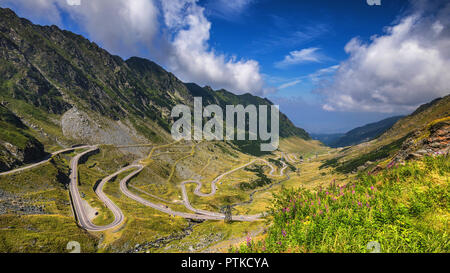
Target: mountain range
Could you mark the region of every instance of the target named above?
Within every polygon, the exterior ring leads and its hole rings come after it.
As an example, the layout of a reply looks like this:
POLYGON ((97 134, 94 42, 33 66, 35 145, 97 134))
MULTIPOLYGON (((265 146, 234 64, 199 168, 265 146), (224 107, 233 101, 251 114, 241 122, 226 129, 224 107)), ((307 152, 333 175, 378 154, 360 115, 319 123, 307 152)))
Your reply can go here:
POLYGON ((399 120, 404 116, 395 116, 382 120, 378 122, 372 123, 353 129, 336 139, 327 144, 331 147, 335 148, 355 145, 372 140, 379 136, 385 132, 389 129, 399 120))
POLYGON ((86 38, 54 26, 40 26, 18 17, 12 10, 0 8, 0 252, 67 252, 77 245, 83 253, 236 252, 240 253, 295 252, 356 252, 373 251, 365 246, 373 237, 380 242, 384 252, 448 252, 448 208, 450 133, 450 95, 426 103, 408 116, 391 118, 354 129, 345 134, 311 136, 338 149, 327 147, 293 124, 286 115, 280 113, 280 150, 267 154, 261 153, 259 141, 173 141, 170 133, 172 124, 171 109, 180 103, 194 109, 194 98, 201 97, 204 105, 274 105, 270 100, 249 94, 237 95, 224 89, 215 90, 210 87, 182 81, 159 65, 145 58, 133 57, 126 60, 111 54, 86 38))
MULTIPOLYGON (((178 104, 184 104, 193 107, 193 97, 202 96, 204 104, 233 105, 240 104, 273 105, 272 101, 249 94, 236 95, 224 89, 214 90, 208 86, 202 87, 194 83, 184 83, 175 76, 150 60, 135 57, 125 60, 118 56, 114 56, 94 43, 81 36, 54 26, 41 26, 33 24, 26 19, 20 18, 11 10, 0 8, 0 85, 1 119, 3 127, 0 137, 0 170, 8 170, 18 165, 32 161, 45 153, 43 147, 50 151, 62 146, 64 147, 80 143, 95 144, 118 144, 122 145, 151 142, 164 142, 170 138, 171 108, 178 104)), ((295 126, 286 115, 280 113, 280 138, 295 136, 305 140, 311 139, 306 131, 295 126)), ((237 147, 245 147, 238 143, 237 147)))

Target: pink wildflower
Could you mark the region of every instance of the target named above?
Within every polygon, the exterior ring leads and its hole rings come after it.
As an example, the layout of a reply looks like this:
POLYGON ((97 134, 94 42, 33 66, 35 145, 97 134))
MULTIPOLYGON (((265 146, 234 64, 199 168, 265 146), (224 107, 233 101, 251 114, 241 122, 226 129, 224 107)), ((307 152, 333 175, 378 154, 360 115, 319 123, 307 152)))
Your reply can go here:
POLYGON ((249 235, 247 235, 247 246, 250 247, 251 245, 251 239, 249 235))

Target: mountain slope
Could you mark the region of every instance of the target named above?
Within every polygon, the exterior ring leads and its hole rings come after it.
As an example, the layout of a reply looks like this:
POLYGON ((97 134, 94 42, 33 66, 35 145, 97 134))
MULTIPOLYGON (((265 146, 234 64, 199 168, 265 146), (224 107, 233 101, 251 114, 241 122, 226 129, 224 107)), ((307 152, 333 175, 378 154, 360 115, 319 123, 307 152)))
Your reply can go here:
MULTIPOLYGON (((129 144, 155 142, 166 142, 170 137, 170 126, 173 121, 170 117, 171 108, 178 104, 193 106, 194 96, 203 96, 205 103, 216 103, 222 106, 229 104, 260 104, 271 105, 271 101, 247 94, 238 96, 225 90, 214 91, 207 87, 202 88, 194 84, 185 84, 155 63, 145 59, 134 57, 127 60, 112 55, 102 48, 79 35, 62 30, 55 26, 40 26, 18 17, 11 9, 0 9, 0 99, 7 108, 31 128, 35 137, 44 144, 50 152, 62 146, 67 146, 79 143, 101 144, 129 144)), ((280 132, 282 137, 296 136, 306 140, 310 136, 302 129, 295 127, 285 115, 280 114, 280 132)))
MULTIPOLYGON (((270 100, 261 98, 250 94, 236 95, 228 91, 223 89, 215 91, 207 86, 202 88, 196 84, 192 83, 185 84, 193 96, 203 97, 203 104, 216 104, 220 106, 224 109, 226 105, 235 105, 240 104, 246 106, 251 104, 256 106, 261 105, 267 105, 269 106, 274 104, 270 100)), ((298 128, 291 122, 285 114, 280 113, 280 137, 286 138, 292 136, 297 136, 303 139, 307 140, 311 139, 308 133, 304 129, 298 128)))
POLYGON ((394 161, 397 162, 406 160, 412 156, 416 151, 425 149, 422 155, 429 155, 438 152, 448 152, 449 143, 446 139, 450 133, 445 129, 450 118, 450 95, 449 95, 421 106, 412 114, 401 119, 388 130, 376 139, 342 150, 335 160, 326 161, 323 167, 330 165, 337 167, 338 170, 344 172, 352 172, 358 169, 364 169, 370 167, 374 167, 378 164, 383 167, 394 161))
POLYGON ((35 138, 31 135, 28 127, 22 123, 20 119, 11 112, 4 106, 0 104, 0 128, 1 126, 0 135, 0 172, 8 170, 19 165, 43 158, 46 154, 44 150, 44 146, 35 138))
POLYGON ((363 142, 369 141, 379 136, 385 132, 389 129, 399 120, 404 116, 396 116, 389 118, 385 119, 378 122, 368 124, 361 127, 356 128, 348 132, 343 136, 331 142, 329 146, 334 148, 341 147, 349 146, 359 144, 363 142))
MULTIPOLYGON (((172 100, 168 93, 150 89, 128 66, 121 58, 112 55, 80 36, 67 31, 63 31, 54 26, 49 27, 33 25, 27 20, 18 18, 13 12, 4 8, 0 12, 0 50, 1 97, 10 103, 11 110, 17 113, 24 112, 24 108, 30 109, 27 117, 41 128, 50 127, 57 131, 60 126, 59 122, 53 122, 48 119, 48 114, 53 114, 57 120, 69 110, 75 108, 81 112, 85 118, 91 117, 91 128, 102 126, 105 131, 112 133, 117 130, 116 125, 120 120, 124 128, 122 134, 126 134, 127 129, 137 129, 144 137, 157 140, 157 136, 162 134, 161 127, 168 127, 167 123, 162 117, 160 109, 153 106, 159 103, 152 103, 152 99, 157 98, 171 102, 172 100)), ((77 141, 93 142, 99 140, 87 135, 82 137, 64 132, 57 137, 77 141)), ((184 95, 189 98, 189 93, 184 95)))

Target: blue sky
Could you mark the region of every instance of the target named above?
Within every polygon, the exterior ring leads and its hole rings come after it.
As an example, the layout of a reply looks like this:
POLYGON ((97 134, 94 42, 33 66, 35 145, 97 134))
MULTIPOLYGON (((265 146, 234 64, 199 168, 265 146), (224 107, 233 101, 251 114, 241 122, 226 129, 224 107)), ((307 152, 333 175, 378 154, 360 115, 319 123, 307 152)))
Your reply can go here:
POLYGON ((316 87, 316 83, 311 81, 308 76, 320 70, 335 66, 349 57, 344 50, 345 45, 354 37, 359 37, 364 40, 369 40, 372 35, 382 34, 385 27, 395 22, 409 6, 408 2, 403 0, 383 1, 381 6, 370 6, 363 0, 335 1, 253 1, 239 13, 227 14, 218 13, 215 9, 221 9, 220 5, 215 5, 210 1, 203 1, 204 5, 212 9, 209 13, 213 27, 211 43, 217 50, 257 60, 262 68, 262 72, 267 78, 268 83, 279 88, 285 85, 289 87, 279 89, 276 93, 267 95, 269 99, 280 104, 281 110, 285 112, 296 124, 305 128, 309 131, 324 133, 345 132, 355 127, 391 116, 398 113, 388 113, 366 112, 362 113, 348 112, 331 112, 323 110, 317 97, 313 92, 316 87), (283 60, 288 53, 307 48, 318 48, 316 52, 320 57, 318 62, 304 62, 284 67, 277 67, 277 63, 283 60))
POLYGON ((83 35, 113 53, 126 58, 136 55, 154 60, 186 82, 195 82, 201 85, 209 85, 216 89, 225 88, 238 94, 247 92, 267 97, 279 106, 296 125, 314 133, 328 133, 345 132, 353 128, 391 116, 410 113, 419 105, 449 93, 450 67, 449 29, 450 7, 447 1, 433 0, 429 1, 381 0, 381 6, 369 6, 365 0, 334 0, 298 1, 276 0, 100 0, 82 1, 72 0, 0 0, 1 7, 10 7, 20 15, 40 24, 53 24, 83 35))
MULTIPOLYGON (((380 6, 368 6, 365 0, 357 0, 337 1, 333 0, 311 1, 263 1, 251 1, 247 7, 242 9, 240 14, 229 14, 228 16, 216 15, 215 9, 223 9, 223 7, 211 5, 212 0, 200 1, 208 8, 210 4, 214 9, 208 12, 212 25, 211 45, 217 50, 251 59, 258 60, 262 67, 262 72, 275 78, 286 79, 299 77, 311 74, 320 69, 335 65, 348 57, 343 48, 352 38, 358 36, 365 40, 369 39, 373 35, 382 33, 384 27, 390 25, 401 13, 407 4, 405 0, 396 0, 386 1, 380 6), (280 69, 275 66, 277 62, 281 61, 289 52, 307 48, 319 48, 317 53, 324 56, 320 63, 308 62, 280 69)), ((297 95, 296 89, 289 89, 282 93, 297 95)))

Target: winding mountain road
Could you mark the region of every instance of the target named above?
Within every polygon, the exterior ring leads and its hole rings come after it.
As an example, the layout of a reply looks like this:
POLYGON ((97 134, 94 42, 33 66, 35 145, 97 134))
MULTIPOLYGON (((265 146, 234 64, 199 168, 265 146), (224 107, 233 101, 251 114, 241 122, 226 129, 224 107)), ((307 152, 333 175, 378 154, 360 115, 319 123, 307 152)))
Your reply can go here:
POLYGON ((41 161, 28 165, 23 167, 8 171, 0 173, 0 176, 9 175, 27 170, 37 167, 43 164, 48 162, 55 156, 59 154, 70 152, 75 150, 84 149, 90 148, 92 146, 80 146, 76 147, 68 148, 58 151, 54 152, 51 154, 46 158, 41 161))
POLYGON ((282 153, 282 158, 284 158, 287 162, 291 163, 295 163, 299 162, 299 161, 295 154, 290 154, 282 153))
MULTIPOLYGON (((81 158, 99 150, 98 145, 88 146, 82 146, 65 149, 52 153, 51 157, 40 162, 14 170, 2 173, 0 175, 7 175, 26 170, 36 167, 50 161, 52 157, 58 154, 81 149, 89 149, 71 158, 70 167, 71 171, 69 189, 70 196, 75 217, 79 226, 88 231, 102 231, 114 228, 123 223, 125 217, 120 208, 106 196, 103 190, 104 185, 112 179, 122 173, 136 169, 120 181, 120 190, 126 196, 144 205, 168 214, 194 220, 225 220, 225 215, 223 214, 194 208, 190 203, 185 185, 192 183, 197 184, 194 192, 197 196, 206 197, 213 196, 217 190, 216 184, 225 176, 258 162, 262 162, 271 168, 269 175, 275 177, 280 177, 285 175, 284 173, 288 165, 281 159, 283 166, 280 170, 280 174, 276 175, 276 168, 270 163, 264 159, 255 159, 248 163, 224 173, 220 175, 211 182, 211 192, 206 194, 201 192, 202 182, 198 180, 188 180, 184 181, 180 184, 182 191, 183 203, 186 208, 195 213, 190 213, 175 211, 164 205, 151 202, 135 194, 128 189, 128 182, 145 168, 144 164, 138 163, 127 166, 108 176, 101 180, 95 191, 98 197, 113 214, 115 219, 108 225, 100 226, 93 224, 88 214, 85 202, 80 195, 78 187, 78 164, 81 158)), ((236 215, 232 216, 232 220, 237 221, 259 221, 263 214, 255 215, 236 215)), ((284 158, 289 161, 293 160, 282 152, 280 159, 284 158)), ((290 177, 286 174, 287 178, 290 177)))
POLYGON ((78 187, 78 161, 84 156, 99 149, 97 146, 90 146, 88 150, 73 157, 70 163, 71 172, 69 190, 74 212, 79 225, 83 228, 89 231, 102 231, 113 228, 121 224, 124 220, 124 216, 121 210, 106 196, 102 190, 104 185, 110 180, 121 173, 133 168, 132 166, 128 166, 105 178, 100 182, 95 191, 98 197, 114 215, 114 221, 108 225, 102 226, 98 226, 94 224, 90 220, 83 202, 87 202, 81 198, 78 187))
POLYGON ((128 189, 127 185, 128 181, 139 173, 143 170, 144 166, 139 164, 129 166, 136 168, 136 170, 120 181, 120 189, 123 194, 139 203, 152 208, 160 211, 174 216, 178 216, 189 219, 204 220, 221 220, 225 218, 223 217, 208 215, 199 215, 186 213, 182 212, 178 212, 171 209, 164 205, 154 203, 147 200, 133 193, 128 189))
POLYGON ((78 161, 84 156, 99 149, 97 146, 81 146, 64 149, 53 153, 47 158, 39 162, 20 168, 6 172, 0 173, 0 176, 13 174, 19 172, 28 170, 39 166, 50 161, 52 157, 62 153, 70 152, 76 150, 89 149, 73 157, 70 162, 70 166, 71 172, 70 177, 69 192, 75 217, 79 225, 83 228, 90 231, 103 231, 114 227, 123 222, 124 216, 122 212, 102 191, 104 184, 119 174, 127 170, 126 168, 123 169, 103 179, 99 184, 96 190, 96 193, 101 201, 111 210, 114 215, 115 219, 111 224, 104 226, 98 226, 93 224, 90 220, 83 202, 87 202, 81 198, 78 188, 78 161))
MULTIPOLYGON (((204 197, 208 197, 212 196, 216 193, 217 189, 216 183, 217 183, 225 176, 242 169, 255 163, 261 161, 271 168, 269 175, 276 177, 280 177, 284 175, 284 172, 287 166, 283 161, 281 161, 284 166, 280 171, 280 175, 276 175, 272 174, 277 170, 274 166, 267 161, 263 159, 256 159, 246 164, 241 166, 240 166, 222 174, 216 178, 211 182, 211 192, 207 194, 201 192, 202 182, 198 180, 187 180, 182 182, 181 184, 183 201, 186 208, 198 214, 213 216, 221 217, 221 219, 226 218, 224 214, 207 211, 195 208, 190 204, 186 188, 186 185, 193 183, 197 185, 194 190, 194 194, 198 196, 204 197)), ((235 217, 242 219, 248 219, 248 221, 254 221, 260 218, 263 214, 256 214, 258 215, 242 216, 232 216, 232 220, 236 220, 235 217)))

